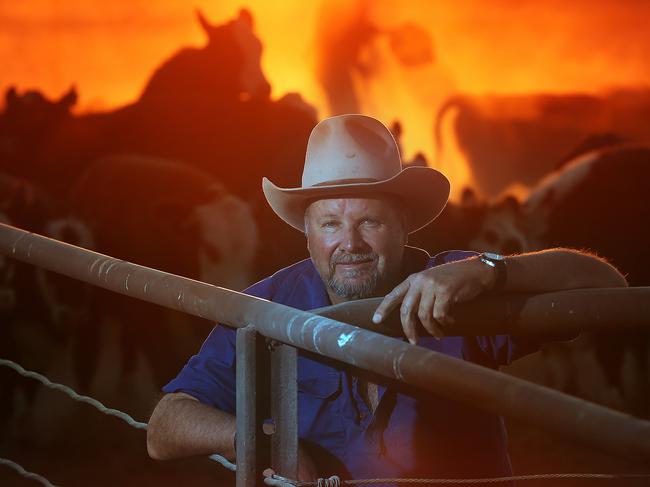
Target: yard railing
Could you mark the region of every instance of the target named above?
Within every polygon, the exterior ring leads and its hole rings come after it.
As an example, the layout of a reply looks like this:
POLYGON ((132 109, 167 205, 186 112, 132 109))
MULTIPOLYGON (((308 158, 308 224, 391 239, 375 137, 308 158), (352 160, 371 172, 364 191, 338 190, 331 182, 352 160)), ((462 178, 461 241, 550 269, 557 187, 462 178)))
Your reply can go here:
MULTIPOLYGON (((519 420, 561 436, 627 459, 650 463, 650 422, 579 399, 563 393, 371 331, 371 316, 378 301, 364 300, 317 310, 318 315, 208 284, 127 262, 5 225, 0 223, 0 254, 135 298, 237 328, 237 486, 252 486, 260 482, 261 469, 269 466, 285 477, 295 479, 297 472, 297 349, 309 351, 431 392, 484 410, 519 420), (263 419, 271 417, 275 432, 267 436, 262 430, 263 419), (329 315, 370 329, 361 328, 323 315, 329 315), (264 444, 270 439, 270 449, 264 444), (270 450, 270 458, 263 457, 270 450)), ((550 333, 624 326, 650 327, 650 288, 578 290, 533 295, 489 296, 458 306, 455 329, 457 334, 550 333)))

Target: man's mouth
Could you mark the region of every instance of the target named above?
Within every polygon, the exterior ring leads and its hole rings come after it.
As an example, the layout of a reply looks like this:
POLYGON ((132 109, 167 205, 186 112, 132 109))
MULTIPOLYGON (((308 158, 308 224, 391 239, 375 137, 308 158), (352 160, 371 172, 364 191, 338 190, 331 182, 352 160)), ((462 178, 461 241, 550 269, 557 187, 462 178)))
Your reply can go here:
POLYGON ((334 272, 342 277, 351 278, 360 277, 361 274, 365 274, 366 270, 371 270, 376 260, 370 256, 363 258, 341 259, 334 264, 334 272))
POLYGON ((343 269, 350 268, 354 268, 365 265, 370 264, 374 262, 371 258, 367 260, 358 261, 352 262, 342 262, 335 265, 338 267, 342 267, 343 269))

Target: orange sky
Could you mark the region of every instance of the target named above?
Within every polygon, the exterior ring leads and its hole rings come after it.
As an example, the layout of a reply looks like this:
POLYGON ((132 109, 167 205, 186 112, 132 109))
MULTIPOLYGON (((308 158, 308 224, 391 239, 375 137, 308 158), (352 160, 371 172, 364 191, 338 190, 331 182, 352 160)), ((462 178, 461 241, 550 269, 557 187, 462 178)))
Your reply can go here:
MULTIPOLYGON (((483 0, 433 1, 374 0, 364 2, 364 15, 383 32, 390 32, 406 22, 416 22, 427 30, 434 43, 435 63, 407 69, 397 61, 386 35, 379 36, 360 53, 373 69, 369 78, 354 80, 360 95, 360 110, 389 122, 399 117, 404 125, 404 143, 407 159, 420 149, 432 159, 433 145, 431 126, 437 104, 452 92, 503 93, 540 91, 563 92, 597 92, 613 86, 647 85, 650 78, 650 28, 650 1, 551 0, 483 0)), ((257 32, 264 45, 263 69, 272 85, 274 98, 295 90, 318 108, 320 117, 328 115, 325 97, 315 77, 318 55, 319 36, 345 28, 356 2, 349 0, 220 1, 136 0, 31 0, 0 3, 0 90, 14 83, 19 89, 38 88, 55 98, 75 83, 80 94, 79 110, 100 109, 121 105, 136 98, 153 68, 182 45, 203 45, 204 36, 194 16, 194 7, 200 7, 212 22, 219 23, 234 17, 241 6, 249 7, 255 18, 257 32)))

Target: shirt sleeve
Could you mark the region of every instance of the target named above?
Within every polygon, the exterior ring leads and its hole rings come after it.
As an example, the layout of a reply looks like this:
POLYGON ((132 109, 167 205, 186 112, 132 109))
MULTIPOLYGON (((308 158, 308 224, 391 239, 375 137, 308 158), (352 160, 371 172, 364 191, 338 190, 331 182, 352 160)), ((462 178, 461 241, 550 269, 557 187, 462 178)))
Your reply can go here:
MULTIPOLYGON (((181 392, 191 395, 203 403, 235 415, 236 393, 236 330, 222 325, 217 324, 205 341, 196 355, 192 356, 176 377, 161 389, 166 393, 181 392)), ((267 299, 271 298, 274 287, 271 279, 266 279, 245 290, 246 294, 267 299)))
POLYGON ((235 345, 236 331, 218 324, 212 331, 197 354, 193 355, 177 376, 162 389, 164 393, 183 392, 194 397, 203 403, 233 414, 235 413, 236 382, 235 377, 235 345))

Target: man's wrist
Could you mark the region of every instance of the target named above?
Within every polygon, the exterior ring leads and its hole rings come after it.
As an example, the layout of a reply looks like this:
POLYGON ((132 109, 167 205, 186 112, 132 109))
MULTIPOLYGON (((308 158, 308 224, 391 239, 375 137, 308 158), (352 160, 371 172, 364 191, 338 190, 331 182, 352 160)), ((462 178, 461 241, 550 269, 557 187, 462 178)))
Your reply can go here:
POLYGON ((488 266, 493 270, 494 279, 490 288, 491 291, 496 292, 501 292, 505 287, 507 280, 507 268, 504 256, 495 253, 485 252, 478 255, 479 261, 488 266))

